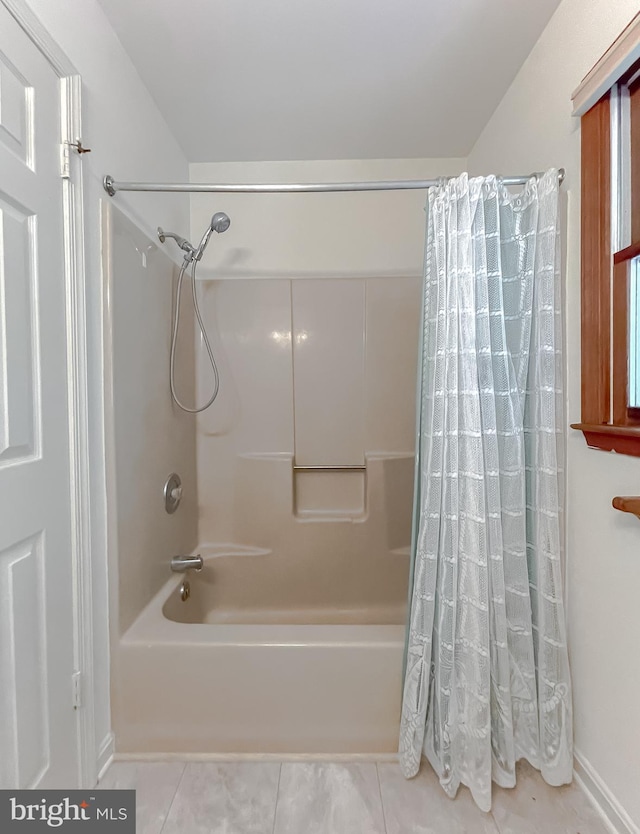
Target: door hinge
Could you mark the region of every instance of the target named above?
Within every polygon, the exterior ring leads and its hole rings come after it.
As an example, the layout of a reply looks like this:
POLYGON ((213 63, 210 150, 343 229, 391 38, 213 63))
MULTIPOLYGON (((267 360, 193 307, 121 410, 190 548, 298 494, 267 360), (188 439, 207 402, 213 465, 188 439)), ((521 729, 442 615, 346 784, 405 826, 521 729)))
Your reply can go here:
POLYGON ((78 137, 75 142, 65 141, 61 143, 61 177, 65 179, 70 179, 71 175, 70 156, 70 149, 74 148, 79 156, 80 155, 91 152, 91 149, 83 147, 82 142, 78 137))
POLYGON ((60 174, 62 179, 70 179, 71 175, 70 156, 70 146, 66 141, 60 144, 60 174))
POLYGON ((72 675, 72 704, 74 709, 78 709, 83 706, 82 677, 82 673, 79 671, 75 671, 72 675))

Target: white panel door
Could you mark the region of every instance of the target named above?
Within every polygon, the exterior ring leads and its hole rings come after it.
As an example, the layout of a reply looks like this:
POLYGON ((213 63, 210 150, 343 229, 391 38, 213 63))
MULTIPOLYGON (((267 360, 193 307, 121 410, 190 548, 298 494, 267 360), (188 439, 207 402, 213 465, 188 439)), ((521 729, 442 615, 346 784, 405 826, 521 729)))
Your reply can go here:
POLYGON ((67 376, 67 349, 62 192, 60 173, 60 81, 46 60, 0 2, 0 788, 73 787, 78 785, 77 718, 72 699, 72 677, 74 669, 74 606, 71 531, 70 443, 67 376))

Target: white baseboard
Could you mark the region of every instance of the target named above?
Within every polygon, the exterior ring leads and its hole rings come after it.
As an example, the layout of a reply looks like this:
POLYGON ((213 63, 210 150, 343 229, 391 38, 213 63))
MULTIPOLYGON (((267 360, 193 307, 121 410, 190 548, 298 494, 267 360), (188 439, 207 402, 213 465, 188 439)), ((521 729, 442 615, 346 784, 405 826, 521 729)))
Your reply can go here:
POLYGON ((640 834, 640 829, 633 821, 589 762, 577 751, 574 758, 574 776, 577 782, 589 797, 606 822, 612 834, 640 834))
POLYGON ((343 753, 329 754, 297 754, 275 753, 117 753, 113 756, 115 761, 133 761, 156 762, 178 761, 191 762, 206 762, 285 761, 313 762, 317 761, 338 762, 396 762, 398 758, 398 753, 377 753, 347 754, 343 753))
POLYGON ((115 750, 115 737, 113 733, 109 733, 104 739, 100 746, 98 754, 97 765, 98 783, 102 777, 114 758, 115 750))

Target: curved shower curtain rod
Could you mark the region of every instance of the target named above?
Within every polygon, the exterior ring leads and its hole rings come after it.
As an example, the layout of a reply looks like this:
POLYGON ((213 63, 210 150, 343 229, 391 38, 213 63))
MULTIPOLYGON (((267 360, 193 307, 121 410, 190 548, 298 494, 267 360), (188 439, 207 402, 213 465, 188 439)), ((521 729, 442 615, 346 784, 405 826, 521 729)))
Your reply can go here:
MULTIPOLYGON (((103 188, 112 198, 119 191, 159 192, 224 193, 282 193, 380 191, 425 189, 439 185, 444 180, 456 178, 450 177, 422 180, 405 180, 360 182, 324 183, 256 184, 218 184, 196 183, 158 183, 124 182, 115 181, 111 175, 106 175, 103 180, 103 188)), ((507 186, 525 185, 532 177, 541 177, 542 173, 538 172, 524 176, 501 177, 503 184, 507 186)), ((564 181, 565 169, 561 167, 558 171, 560 185, 564 181)))

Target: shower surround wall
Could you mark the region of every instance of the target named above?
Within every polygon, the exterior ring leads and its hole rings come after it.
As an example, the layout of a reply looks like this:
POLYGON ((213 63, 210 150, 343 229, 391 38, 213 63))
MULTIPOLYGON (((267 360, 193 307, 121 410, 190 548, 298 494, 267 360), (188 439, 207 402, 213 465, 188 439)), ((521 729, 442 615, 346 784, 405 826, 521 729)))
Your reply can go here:
MULTIPOLYGON (((110 476, 110 513, 117 523, 117 546, 110 555, 111 578, 119 593, 112 595, 112 645, 116 647, 120 638, 167 579, 171 557, 191 550, 196 545, 196 479, 194 422, 192 416, 184 414, 172 402, 168 385, 168 372, 172 310, 177 268, 163 250, 113 205, 105 205, 103 216, 103 258, 107 297, 105 306, 109 313, 106 323, 107 396, 111 399, 110 445, 115 453, 110 476), (183 480, 184 496, 178 511, 172 515, 165 513, 162 489, 168 475, 175 470, 183 480)), ((182 317, 178 353, 177 378, 181 395, 190 400, 194 395, 194 342, 193 313, 187 312, 182 317)))
MULTIPOLYGON (((198 419, 200 546, 209 550, 223 543, 246 546, 244 554, 219 563, 217 587, 226 609, 243 620, 270 616, 264 611, 297 611, 299 621, 324 622, 402 623, 404 618, 412 505, 415 384, 421 287, 417 278, 209 281, 203 288, 204 314, 212 329, 223 382, 218 402, 198 419), (362 467, 337 471, 293 468, 294 464, 307 467, 326 466, 362 467)), ((205 392, 207 369, 201 366, 201 398, 205 392)))
MULTIPOLYGON (((226 611, 239 622, 273 618, 277 610, 300 622, 402 623, 406 601, 413 483, 415 389, 424 228, 424 192, 387 192, 370 194, 192 195, 192 230, 203 227, 214 210, 228 211, 232 228, 208 250, 200 269, 204 314, 212 333, 221 373, 219 401, 199 417, 197 431, 199 538, 202 547, 225 554, 225 543, 236 549, 218 564, 226 611), (343 472, 316 468, 342 465, 343 472)), ((456 173, 465 166, 462 160, 369 161, 192 165, 192 181, 287 182, 422 178, 456 173)), ((197 350, 198 400, 205 398, 212 379, 204 355, 197 350)))

